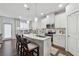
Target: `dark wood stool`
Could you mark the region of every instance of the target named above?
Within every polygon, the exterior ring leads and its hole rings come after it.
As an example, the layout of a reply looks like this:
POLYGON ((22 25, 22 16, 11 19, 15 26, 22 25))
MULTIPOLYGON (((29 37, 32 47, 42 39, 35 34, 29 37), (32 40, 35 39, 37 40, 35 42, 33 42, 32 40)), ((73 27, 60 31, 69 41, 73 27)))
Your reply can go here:
POLYGON ((33 43, 32 42, 28 44, 27 41, 27 39, 25 38, 23 38, 24 42, 23 43, 23 51, 24 55, 30 56, 34 56, 34 52, 38 57, 39 55, 39 46, 37 44, 33 43))
POLYGON ((22 39, 20 35, 16 34, 17 42, 16 40, 16 45, 17 55, 20 55, 21 57, 22 53, 22 39))

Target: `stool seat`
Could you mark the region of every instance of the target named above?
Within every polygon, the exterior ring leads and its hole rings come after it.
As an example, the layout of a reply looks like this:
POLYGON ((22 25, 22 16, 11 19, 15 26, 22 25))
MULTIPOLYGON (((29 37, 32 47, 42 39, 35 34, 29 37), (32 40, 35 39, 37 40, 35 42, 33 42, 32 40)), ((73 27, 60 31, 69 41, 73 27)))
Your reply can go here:
POLYGON ((39 55, 39 45, 33 42, 27 43, 27 38, 23 38, 23 42, 24 40, 23 44, 24 52, 23 50, 24 54, 24 55, 33 56, 35 53, 38 57, 39 55))
POLYGON ((38 47, 39 46, 33 43, 29 43, 28 46, 28 50, 30 51, 38 47))

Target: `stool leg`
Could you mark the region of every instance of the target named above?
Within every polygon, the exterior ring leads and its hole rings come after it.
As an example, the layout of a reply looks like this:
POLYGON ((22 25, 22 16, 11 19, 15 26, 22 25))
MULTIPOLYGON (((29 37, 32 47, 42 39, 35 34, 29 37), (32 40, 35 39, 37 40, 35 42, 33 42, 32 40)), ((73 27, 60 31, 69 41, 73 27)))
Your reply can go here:
POLYGON ((19 46, 17 41, 16 46, 17 55, 19 55, 19 46))
POLYGON ((23 47, 21 43, 20 54, 22 57, 23 55, 23 47))
POLYGON ((37 56, 39 56, 39 47, 37 47, 37 56))
POLYGON ((33 55, 34 51, 32 51, 32 55, 34 56, 34 53, 33 55))

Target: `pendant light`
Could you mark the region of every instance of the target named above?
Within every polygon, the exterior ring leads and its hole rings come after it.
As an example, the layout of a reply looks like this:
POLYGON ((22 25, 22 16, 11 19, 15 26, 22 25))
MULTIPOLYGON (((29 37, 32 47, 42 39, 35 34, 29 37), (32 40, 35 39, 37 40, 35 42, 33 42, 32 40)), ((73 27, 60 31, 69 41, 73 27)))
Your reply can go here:
MULTIPOLYGON (((28 17, 29 19, 30 16, 30 8, 27 9, 28 17)), ((29 23, 29 20, 27 20, 27 23, 29 23)))
POLYGON ((35 13, 35 19, 34 19, 36 23, 38 21, 37 14, 37 2, 35 5, 36 10, 35 13))

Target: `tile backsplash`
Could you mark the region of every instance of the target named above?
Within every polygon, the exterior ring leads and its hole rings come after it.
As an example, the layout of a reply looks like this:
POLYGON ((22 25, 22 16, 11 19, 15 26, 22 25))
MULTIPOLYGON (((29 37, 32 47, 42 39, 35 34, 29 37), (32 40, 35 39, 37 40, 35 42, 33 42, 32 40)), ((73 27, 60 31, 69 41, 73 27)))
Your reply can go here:
POLYGON ((56 29, 56 34, 66 34, 66 28, 56 28, 55 31, 56 29))
POLYGON ((19 33, 21 34, 25 33, 25 34, 29 33, 40 34, 45 35, 43 34, 50 32, 48 31, 52 30, 52 32, 56 32, 56 34, 61 34, 59 35, 64 34, 66 34, 66 28, 59 28, 51 29, 41 28, 43 29, 39 29, 31 30, 33 29, 29 30, 21 31, 20 29, 19 33))
POLYGON ((42 34, 46 32, 46 29, 35 29, 37 30, 32 30, 32 33, 37 34, 42 34))

